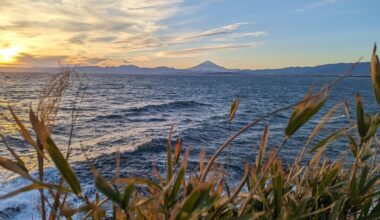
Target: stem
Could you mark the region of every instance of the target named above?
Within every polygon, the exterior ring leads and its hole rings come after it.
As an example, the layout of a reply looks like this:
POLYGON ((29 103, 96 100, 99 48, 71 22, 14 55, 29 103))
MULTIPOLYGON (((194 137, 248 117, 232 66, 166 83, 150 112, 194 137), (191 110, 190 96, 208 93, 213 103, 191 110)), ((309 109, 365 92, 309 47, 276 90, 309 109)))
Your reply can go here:
MULTIPOLYGON (((93 209, 92 209, 88 212, 87 212, 85 216, 80 219, 85 220, 92 215, 95 211, 94 207, 93 209)), ((100 201, 97 205, 97 207, 99 207, 105 203, 105 202, 109 200, 108 198, 103 199, 105 200, 100 201)))
MULTIPOLYGON (((231 162, 231 149, 232 145, 230 142, 228 152, 228 158, 227 171, 227 175, 229 174, 229 170, 231 162)), ((229 137, 231 137, 232 133, 232 127, 231 123, 233 122, 229 121, 229 137)))
POLYGON ((249 195, 245 201, 239 213, 239 216, 241 216, 245 209, 246 209, 251 197, 254 195, 259 185, 259 184, 262 180, 277 156, 279 151, 284 147, 290 137, 286 136, 285 137, 282 143, 276 150, 274 154, 274 156, 270 157, 269 160, 268 164, 263 171, 261 176, 260 177, 256 182, 255 186, 249 193, 249 195))
POLYGON ((371 170, 374 169, 374 168, 376 164, 377 156, 380 148, 380 144, 378 142, 377 137, 375 137, 376 144, 376 148, 374 156, 372 162, 371 166, 371 170))
MULTIPOLYGON (((39 181, 42 182, 44 181, 44 164, 43 155, 41 155, 37 154, 38 165, 39 181)), ((44 191, 45 190, 41 189, 38 191, 40 192, 41 202, 41 218, 42 220, 46 220, 46 213, 45 200, 44 191)), ((41 150, 42 153, 43 151, 43 147, 39 139, 37 137, 37 142, 38 146, 41 150)))
POLYGON ((244 186, 249 176, 249 167, 248 170, 244 176, 238 187, 235 191, 233 195, 227 200, 220 205, 211 217, 210 219, 216 219, 217 215, 224 207, 235 199, 238 195, 244 186))

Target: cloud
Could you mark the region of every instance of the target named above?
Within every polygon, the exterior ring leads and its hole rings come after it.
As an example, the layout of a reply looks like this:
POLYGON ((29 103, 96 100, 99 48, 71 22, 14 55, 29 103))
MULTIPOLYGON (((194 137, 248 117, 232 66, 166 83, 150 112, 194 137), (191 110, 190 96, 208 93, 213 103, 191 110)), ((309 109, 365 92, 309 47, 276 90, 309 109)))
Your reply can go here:
POLYGON ((99 37, 91 38, 90 41, 93 42, 104 42, 102 43, 112 42, 118 38, 114 36, 109 36, 111 37, 99 37))
POLYGON ((190 43, 201 40, 205 38, 210 38, 216 36, 231 34, 241 26, 248 23, 239 22, 241 23, 235 23, 227 25, 221 27, 199 32, 183 34, 174 34, 175 36, 160 36, 144 35, 146 36, 140 35, 130 35, 114 42, 118 44, 122 44, 124 45, 119 47, 123 48, 127 48, 131 50, 141 49, 145 48, 145 49, 157 47, 161 47, 173 45, 183 44, 190 43))
POLYGON ((24 0, 2 0, 2 7, 0 7, 0 32, 1 38, 0 47, 13 47, 22 48, 16 64, 36 66, 40 61, 40 66, 58 65, 58 63, 69 63, 85 65, 98 65, 125 64, 124 60, 131 62, 148 62, 156 57, 156 54, 168 57, 178 54, 184 56, 218 50, 249 47, 251 38, 265 35, 264 31, 240 33, 247 22, 228 23, 224 25, 202 30, 194 29, 193 25, 182 25, 180 30, 175 24, 184 20, 173 21, 175 17, 184 14, 189 15, 219 0, 201 0, 185 2, 185 0, 91 0, 87 1, 67 0, 34 1, 24 0), (215 46, 218 37, 221 43, 225 38, 226 44, 215 46), (246 44, 235 42, 243 37, 246 44), (205 45, 198 48, 194 45, 205 45), (188 48, 181 51, 177 48, 188 48))
POLYGON ((220 35, 230 33, 235 30, 239 28, 241 26, 248 23, 236 23, 228 25, 222 27, 213 29, 195 34, 187 36, 183 39, 196 39, 213 36, 218 35, 220 35))
POLYGON ((233 32, 243 25, 248 24, 244 22, 238 22, 240 23, 235 23, 212 29, 200 32, 192 33, 182 34, 169 40, 169 43, 173 44, 177 44, 191 42, 201 40, 205 38, 207 38, 229 34, 233 32))
POLYGON ((189 48, 180 50, 168 51, 163 51, 156 53, 156 56, 161 57, 165 57, 192 56, 200 53, 204 53, 219 50, 235 49, 242 48, 250 48, 257 47, 257 46, 262 43, 253 43, 249 44, 235 44, 217 45, 201 47, 193 48, 189 48))
POLYGON ((258 32, 254 32, 238 33, 234 33, 222 38, 219 38, 212 40, 216 42, 233 41, 238 40, 246 38, 255 38, 264 36, 268 34, 268 32, 264 31, 256 31, 258 32))
POLYGON ((130 62, 124 59, 109 59, 97 57, 73 56, 58 56, 56 55, 38 56, 26 53, 20 53, 16 58, 16 62, 14 63, 0 64, 0 67, 11 67, 15 66, 32 67, 46 67, 69 66, 74 66, 78 65, 81 66, 86 65, 109 66, 116 66, 126 64, 130 62))
POLYGON ((256 32, 241 33, 237 33, 230 36, 238 38, 251 37, 259 37, 267 35, 269 33, 266 31, 258 31, 256 32))
POLYGON ((85 34, 81 34, 70 38, 69 40, 68 38, 68 42, 74 44, 82 44, 86 41, 84 40, 87 39, 87 35, 85 34))
MULTIPOLYGON (((125 38, 135 37, 137 45, 131 45, 131 48, 143 48, 140 44, 149 41, 156 41, 156 36, 158 31, 167 29, 166 24, 162 21, 176 15, 181 9, 182 0, 99 0, 83 1, 71 0, 49 1, 38 1, 20 0, 16 2, 12 0, 3 0, 0 9, 0 34, 2 37, 2 41, 11 46, 16 45, 22 48, 24 53, 33 54, 38 57, 43 56, 49 56, 53 53, 63 56, 70 56, 80 50, 86 50, 86 56, 96 56, 108 58, 112 58, 116 53, 122 53, 121 49, 110 45, 104 48, 106 43, 113 43, 125 38), (145 38, 145 42, 140 40, 145 38)), ((122 51, 125 53, 130 51, 122 51)))
POLYGON ((3 66, 21 65, 25 67, 34 67, 38 66, 49 67, 57 66, 61 64, 64 64, 66 59, 69 57, 65 56, 54 56, 56 55, 48 56, 36 56, 31 54, 25 53, 20 53, 16 58, 16 63, 10 63, 3 66))
POLYGON ((336 0, 321 0, 307 5, 305 5, 297 9, 296 8, 296 12, 304 12, 304 11, 316 8, 323 7, 323 6, 331 4, 336 2, 336 0))

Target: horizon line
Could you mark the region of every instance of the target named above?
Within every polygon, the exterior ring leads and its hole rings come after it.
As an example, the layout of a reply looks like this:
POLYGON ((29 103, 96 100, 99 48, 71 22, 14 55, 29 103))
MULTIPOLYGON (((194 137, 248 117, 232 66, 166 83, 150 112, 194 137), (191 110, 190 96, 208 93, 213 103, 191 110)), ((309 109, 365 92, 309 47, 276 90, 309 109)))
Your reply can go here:
POLYGON ((0 66, 0 72, 2 68, 3 69, 35 69, 40 68, 45 69, 66 68, 78 68, 85 67, 106 68, 116 68, 121 67, 134 66, 138 68, 153 69, 162 68, 166 68, 180 70, 187 70, 198 66, 207 62, 210 62, 215 65, 219 67, 223 68, 227 70, 238 70, 242 71, 246 70, 248 71, 269 70, 274 70, 290 68, 312 68, 320 66, 328 65, 345 64, 350 64, 357 63, 359 64, 368 63, 371 61, 351 62, 344 62, 326 63, 314 65, 298 66, 286 66, 275 68, 266 68, 250 69, 232 68, 228 68, 209 60, 206 60, 194 66, 192 66, 185 68, 179 68, 168 66, 157 66, 153 67, 139 66, 131 63, 129 64, 104 66, 94 65, 73 65, 67 64, 59 66, 36 66, 24 67, 4 66, 0 66))

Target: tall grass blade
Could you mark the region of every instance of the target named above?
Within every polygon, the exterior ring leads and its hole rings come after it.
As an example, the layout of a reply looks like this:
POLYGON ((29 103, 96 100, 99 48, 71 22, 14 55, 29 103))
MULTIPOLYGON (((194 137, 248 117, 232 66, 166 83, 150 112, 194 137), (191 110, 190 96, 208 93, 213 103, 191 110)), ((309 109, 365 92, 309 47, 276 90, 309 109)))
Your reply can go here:
POLYGON ((29 144, 33 146, 33 147, 40 156, 44 154, 42 152, 41 150, 38 146, 36 142, 34 141, 29 132, 17 116, 14 112, 12 108, 9 105, 8 108, 19 129, 20 134, 23 136, 24 140, 28 142, 29 144))
POLYGON ((0 196, 0 200, 3 200, 17 195, 23 193, 34 190, 41 189, 47 189, 48 187, 41 185, 37 183, 32 183, 34 184, 31 184, 16 190, 0 196))
POLYGON ((182 147, 182 139, 178 138, 176 141, 175 149, 174 164, 177 164, 178 162, 182 147))
POLYGON ((111 185, 99 174, 97 174, 95 178, 95 185, 98 190, 106 196, 113 201, 118 204, 121 204, 121 197, 119 193, 113 189, 111 185))
POLYGON ((22 166, 18 163, 13 161, 6 158, 0 157, 0 166, 7 170, 8 170, 14 173, 18 174, 24 178, 29 180, 34 181, 32 177, 29 174, 27 169, 23 166, 22 166))
POLYGON ((1 134, 0 133, 0 137, 2 141, 6 147, 7 149, 15 159, 19 165, 21 167, 25 168, 26 171, 25 163, 24 162, 14 150, 10 147, 9 146, 6 141, 4 136, 1 134))
POLYGON ((80 194, 81 192, 81 187, 79 182, 75 174, 68 163, 65 159, 62 154, 59 150, 58 148, 50 137, 49 136, 46 140, 46 149, 51 158, 56 166, 75 194, 80 194))
POLYGON ((124 193, 122 200, 122 205, 124 210, 127 210, 128 209, 132 194, 135 189, 135 185, 133 184, 131 184, 127 186, 124 193))
POLYGON ((285 135, 290 136, 296 131, 304 124, 314 115, 317 113, 324 104, 327 99, 327 89, 323 89, 323 98, 320 93, 315 96, 312 96, 312 90, 313 86, 312 86, 304 98, 303 102, 302 102, 298 105, 296 107, 289 120, 288 125, 285 130, 285 135))
POLYGON ((172 177, 172 145, 171 140, 172 142, 172 137, 174 125, 172 125, 170 129, 169 135, 167 141, 167 181, 171 181, 170 180, 172 177))
POLYGON ((373 50, 371 60, 371 77, 372 83, 374 90, 376 99, 378 104, 380 104, 380 66, 379 59, 376 53, 377 47, 375 43, 373 50))
POLYGON ((172 188, 172 190, 170 194, 170 197, 169 197, 171 201, 173 201, 177 195, 180 189, 182 181, 184 180, 185 171, 183 167, 180 170, 180 171, 176 180, 172 188))
POLYGON ((258 156, 256 160, 256 166, 257 172, 260 168, 265 154, 266 145, 267 147, 268 135, 269 126, 268 122, 267 122, 264 128, 263 132, 258 156))
POLYGON ((311 153, 315 151, 321 147, 326 145, 335 140, 339 137, 345 134, 350 130, 355 127, 357 126, 355 125, 351 126, 346 128, 340 129, 333 133, 328 136, 312 147, 309 151, 309 153, 311 153))

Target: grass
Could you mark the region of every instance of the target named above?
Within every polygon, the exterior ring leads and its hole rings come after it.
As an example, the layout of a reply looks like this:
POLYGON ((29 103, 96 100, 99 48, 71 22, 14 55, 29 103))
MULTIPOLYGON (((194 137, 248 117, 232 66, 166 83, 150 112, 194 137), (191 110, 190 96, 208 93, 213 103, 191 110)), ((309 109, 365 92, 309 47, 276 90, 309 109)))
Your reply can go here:
MULTIPOLYGON (((193 170, 186 169, 190 148, 184 149, 181 138, 172 143, 173 126, 170 130, 167 143, 167 169, 165 175, 154 170, 154 177, 140 178, 132 177, 120 178, 120 155, 116 156, 115 179, 106 180, 97 170, 90 159, 86 159, 92 169, 97 195, 91 199, 82 193, 81 183, 68 162, 71 150, 71 140, 80 106, 83 99, 86 87, 81 85, 76 96, 73 107, 69 142, 65 156, 56 145, 51 134, 60 99, 68 85, 69 73, 65 72, 54 77, 42 95, 37 109, 30 109, 29 120, 30 126, 26 126, 18 117, 13 109, 9 106, 10 118, 17 127, 24 140, 35 150, 38 161, 38 178, 32 177, 20 155, 7 145, 5 139, 1 136, 5 147, 15 159, 0 158, 0 166, 28 180, 31 184, 12 192, 0 196, 1 200, 32 190, 40 190, 41 219, 102 219, 106 218, 121 219, 376 219, 380 218, 380 177, 377 156, 380 146, 377 137, 377 129, 380 125, 380 115, 366 113, 360 94, 356 95, 356 121, 351 120, 349 108, 346 102, 338 103, 325 114, 311 132, 303 147, 295 146, 288 146, 288 140, 322 108, 327 100, 330 89, 345 77, 350 75, 352 68, 315 94, 312 86, 303 99, 296 103, 282 107, 264 115, 249 123, 227 139, 205 163, 205 153, 200 154, 198 167, 193 170), (226 175, 221 175, 215 162, 219 155, 241 134, 264 119, 277 113, 294 108, 284 132, 284 137, 280 146, 268 149, 267 144, 270 132, 268 124, 264 127, 256 158, 245 166, 245 173, 238 184, 230 188, 226 182, 226 175), (338 129, 316 144, 314 139, 335 112, 340 108, 344 109, 351 121, 349 125, 338 129), (349 142, 348 147, 354 159, 354 163, 347 162, 345 158, 338 158, 332 161, 325 157, 329 144, 344 136, 349 142), (301 149, 291 166, 284 167, 278 154, 284 148, 296 147, 301 149), (61 174, 59 184, 47 182, 43 177, 46 160, 50 161, 61 174), (83 202, 80 207, 70 207, 66 198, 75 198, 83 202), (304 166, 300 164, 305 158, 305 154, 310 154, 310 158, 304 166)), ((380 65, 374 46, 371 63, 371 77, 377 101, 380 103, 380 65)), ((232 123, 240 102, 237 98, 232 104, 228 120, 232 123)))

